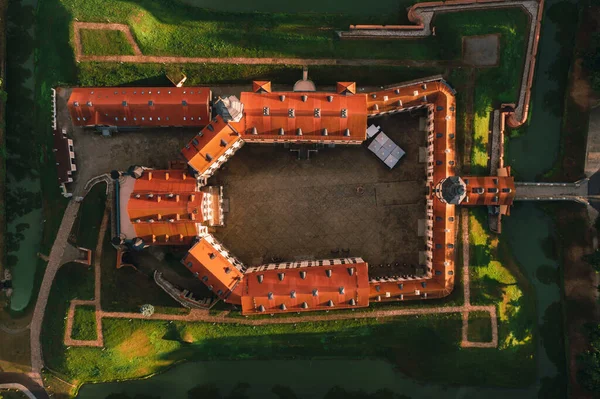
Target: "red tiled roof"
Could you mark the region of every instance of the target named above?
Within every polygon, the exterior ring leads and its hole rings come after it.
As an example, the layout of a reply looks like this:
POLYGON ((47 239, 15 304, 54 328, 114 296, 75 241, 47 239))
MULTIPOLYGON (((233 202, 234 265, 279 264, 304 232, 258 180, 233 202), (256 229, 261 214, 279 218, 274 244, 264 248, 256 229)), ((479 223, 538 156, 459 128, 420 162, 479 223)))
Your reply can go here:
POLYGON ((182 262, 196 277, 202 281, 220 298, 226 300, 231 303, 235 303, 239 304, 239 297, 231 293, 242 279, 244 274, 234 264, 234 258, 228 254, 220 244, 216 242, 212 236, 203 236, 189 251, 183 259, 182 262))
POLYGON ((224 154, 242 138, 229 124, 223 120, 221 116, 217 116, 198 134, 182 149, 182 154, 188 162, 188 164, 200 174, 204 173, 224 154))
POLYGON ((338 94, 347 94, 345 93, 355 94, 356 92, 356 83, 354 82, 337 82, 336 86, 337 90, 336 90, 338 94))
POLYGON ((265 92, 271 92, 271 82, 269 81, 253 81, 252 86, 252 91, 256 93, 265 92))
POLYGON ((94 126, 98 125, 119 126, 205 126, 210 120, 210 111, 211 89, 203 87, 185 87, 181 88, 173 87, 126 87, 93 87, 89 88, 73 88, 68 103, 68 107, 74 126, 94 126))
POLYGON ((468 176, 463 178, 464 183, 465 181, 467 196, 460 205, 512 205, 515 195, 515 188, 514 177, 510 176, 503 177, 495 176, 468 176))
MULTIPOLYGON (((199 234, 198 225, 204 221, 202 209, 204 193, 197 191, 197 182, 183 171, 177 170, 146 170, 139 179, 135 179, 132 190, 127 201, 126 209, 122 209, 122 213, 126 211, 129 222, 123 221, 124 214, 121 218, 123 223, 131 223, 136 236, 141 238, 148 244, 156 244, 179 245, 188 244, 199 234)), ((120 195, 125 195, 123 190, 120 195)))
POLYGON ((243 314, 294 312, 366 307, 369 302, 368 264, 359 259, 357 263, 350 263, 320 266, 317 261, 312 261, 316 265, 299 267, 297 263, 261 266, 249 269, 245 275, 241 290, 243 314))
POLYGON ((333 141, 362 142, 366 139, 367 116, 367 109, 366 96, 362 94, 347 96, 334 93, 312 92, 303 93, 299 92, 290 92, 258 93, 242 92, 240 101, 244 104, 245 118, 244 130, 240 132, 244 140, 251 141, 269 140, 288 141, 311 141, 324 142, 333 141), (283 128, 283 136, 279 130, 283 128), (323 135, 326 128, 327 135, 323 135))

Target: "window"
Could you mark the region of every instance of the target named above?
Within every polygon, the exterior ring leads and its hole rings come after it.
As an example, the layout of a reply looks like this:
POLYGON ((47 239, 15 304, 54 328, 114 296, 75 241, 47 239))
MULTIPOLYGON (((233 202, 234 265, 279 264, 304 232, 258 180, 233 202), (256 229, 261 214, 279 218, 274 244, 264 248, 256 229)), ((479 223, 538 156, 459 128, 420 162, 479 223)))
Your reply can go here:
POLYGON ((290 118, 294 118, 295 116, 295 110, 293 108, 289 108, 291 109, 288 109, 288 117, 290 118))
POLYGON ((489 193, 497 193, 498 191, 498 189, 496 188, 488 188, 487 191, 489 193))
POLYGON ((505 193, 510 193, 512 191, 511 188, 502 188, 502 192, 505 193))
POLYGON ((436 136, 436 138, 442 138, 443 137, 443 133, 437 133, 436 136))

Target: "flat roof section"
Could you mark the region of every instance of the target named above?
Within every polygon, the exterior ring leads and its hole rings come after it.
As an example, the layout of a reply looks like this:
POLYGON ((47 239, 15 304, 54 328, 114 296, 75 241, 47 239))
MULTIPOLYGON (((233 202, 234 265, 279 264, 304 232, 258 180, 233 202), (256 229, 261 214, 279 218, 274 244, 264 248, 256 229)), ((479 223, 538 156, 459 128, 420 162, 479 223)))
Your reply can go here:
POLYGON ((89 88, 73 88, 67 104, 72 121, 75 126, 118 126, 128 127, 167 126, 204 126, 209 122, 211 117, 210 104, 212 94, 210 89, 205 87, 187 87, 183 88, 171 87, 107 87, 103 88, 93 87, 89 88))
POLYGON ((367 119, 367 100, 364 94, 351 95, 347 96, 335 93, 317 92, 286 92, 260 93, 242 92, 241 98, 245 111, 245 128, 240 132, 245 140, 249 141, 272 140, 282 141, 351 142, 362 142, 366 139, 367 119))
POLYGON ((323 310, 366 307, 369 303, 368 265, 358 257, 357 263, 350 262, 342 264, 319 265, 318 261, 312 261, 317 265, 300 267, 288 266, 284 263, 261 270, 253 267, 258 270, 246 273, 242 288, 242 314, 275 313, 323 310))

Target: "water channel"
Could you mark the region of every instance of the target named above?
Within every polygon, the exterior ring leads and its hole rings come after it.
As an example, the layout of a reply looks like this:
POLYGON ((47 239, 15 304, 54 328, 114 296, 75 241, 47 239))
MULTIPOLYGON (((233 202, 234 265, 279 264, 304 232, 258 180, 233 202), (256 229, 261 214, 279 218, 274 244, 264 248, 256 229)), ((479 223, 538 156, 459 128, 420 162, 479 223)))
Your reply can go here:
MULTIPOLYGON (((373 392, 380 389, 388 389, 411 398, 507 398, 536 398, 545 379, 557 377, 556 357, 553 362, 541 339, 537 339, 537 358, 538 371, 536 383, 526 389, 505 389, 466 387, 446 387, 430 383, 423 385, 395 370, 391 364, 381 360, 346 360, 234 361, 218 361, 185 363, 146 380, 84 385, 80 391, 78 399, 103 399, 111 393, 123 392, 158 396, 162 398, 187 398, 187 391, 196 385, 209 383, 221 388, 221 395, 227 395, 237 383, 248 383, 246 394, 252 398, 278 398, 271 390, 277 385, 288 387, 299 398, 321 398, 333 387, 342 386, 349 391, 363 390, 367 392, 373 392)), ((554 22, 544 15, 533 97, 532 120, 526 136, 510 141, 507 160, 517 168, 521 179, 532 180, 552 167, 558 153, 560 133, 560 117, 552 113, 546 105, 545 98, 557 89, 557 84, 551 80, 550 71, 555 61, 559 44, 556 37, 558 30, 554 22)), ((509 217, 504 219, 503 235, 507 236, 514 257, 534 287, 538 324, 542 325, 550 306, 560 300, 560 291, 558 285, 541 282, 535 275, 540 267, 558 269, 558 262, 548 258, 542 247, 552 229, 552 219, 534 204, 516 204, 509 217)), ((559 0, 548 0, 544 14, 559 0)), ((564 378, 558 384, 564 386, 564 378)))
MULTIPOLYGON (((35 124, 30 112, 28 115, 16 114, 12 107, 18 108, 18 102, 34 103, 35 82, 34 77, 34 55, 33 40, 35 33, 33 24, 37 0, 21 0, 9 5, 8 22, 9 30, 8 49, 9 54, 26 56, 26 61, 18 65, 9 65, 7 69, 7 79, 10 83, 10 96, 6 111, 14 118, 22 119, 19 126, 23 129, 34 129, 35 124)), ((43 231, 43 220, 41 205, 34 200, 14 212, 19 216, 7 215, 9 222, 7 226, 8 233, 19 237, 17 246, 7 248, 7 257, 12 259, 13 292, 10 303, 11 310, 18 312, 24 310, 31 300, 38 261, 37 255, 43 231)), ((26 165, 30 173, 24 178, 21 173, 12 169, 29 162, 24 160, 22 148, 15 148, 14 140, 7 140, 8 161, 7 165, 7 201, 19 197, 21 203, 23 195, 33 199, 41 197, 41 185, 35 165, 26 165)), ((22 135, 19 140, 27 139, 28 131, 8 131, 7 135, 22 135)), ((15 147, 23 147, 20 141, 15 147)))

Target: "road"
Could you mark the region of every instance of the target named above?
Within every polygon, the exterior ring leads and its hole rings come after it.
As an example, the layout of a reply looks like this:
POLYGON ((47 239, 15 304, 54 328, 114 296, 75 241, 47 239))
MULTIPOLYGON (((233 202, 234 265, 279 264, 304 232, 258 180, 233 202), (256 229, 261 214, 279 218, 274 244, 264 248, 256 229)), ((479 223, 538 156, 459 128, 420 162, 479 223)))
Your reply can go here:
POLYGON ((48 395, 44 389, 32 379, 25 374, 17 373, 0 373, 0 389, 6 384, 19 384, 25 387, 30 393, 34 395, 36 399, 49 399, 48 395))

